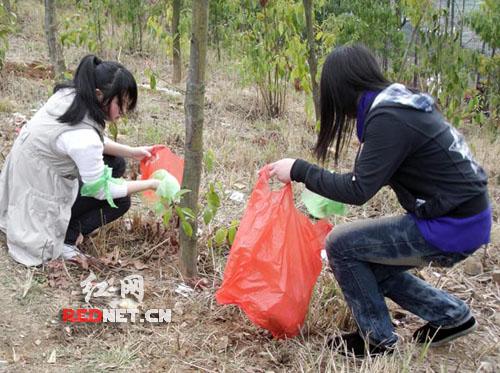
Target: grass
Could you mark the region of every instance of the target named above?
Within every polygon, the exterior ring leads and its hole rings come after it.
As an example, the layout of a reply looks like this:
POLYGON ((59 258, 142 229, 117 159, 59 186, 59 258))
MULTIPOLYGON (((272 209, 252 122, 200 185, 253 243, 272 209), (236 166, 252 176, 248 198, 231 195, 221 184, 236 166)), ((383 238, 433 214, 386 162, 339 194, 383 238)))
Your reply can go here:
POLYGON ((81 371, 86 372, 90 371, 95 372, 105 372, 117 370, 120 371, 124 371, 130 369, 133 364, 138 360, 137 347, 131 346, 125 346, 121 347, 117 346, 100 346, 105 348, 102 348, 95 354, 91 355, 89 359, 84 364, 81 371))
POLYGON ((10 113, 14 111, 15 110, 15 106, 14 105, 10 100, 4 99, 0 99, 0 113, 10 113))

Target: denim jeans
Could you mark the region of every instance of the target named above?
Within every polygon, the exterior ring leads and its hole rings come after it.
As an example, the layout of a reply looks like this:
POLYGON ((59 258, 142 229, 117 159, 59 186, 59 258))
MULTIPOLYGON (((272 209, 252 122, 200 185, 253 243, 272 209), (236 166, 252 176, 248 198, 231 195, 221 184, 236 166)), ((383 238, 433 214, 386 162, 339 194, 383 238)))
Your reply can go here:
POLYGON ((469 307, 461 300, 441 290, 435 288, 407 271, 410 268, 422 266, 432 263, 438 266, 449 267, 466 258, 466 254, 442 252, 426 242, 410 215, 364 220, 335 227, 327 238, 326 249, 331 267, 362 334, 373 344, 392 345, 397 339, 385 301, 384 296, 391 299, 405 309, 438 327, 451 327, 459 325, 471 317, 469 307))

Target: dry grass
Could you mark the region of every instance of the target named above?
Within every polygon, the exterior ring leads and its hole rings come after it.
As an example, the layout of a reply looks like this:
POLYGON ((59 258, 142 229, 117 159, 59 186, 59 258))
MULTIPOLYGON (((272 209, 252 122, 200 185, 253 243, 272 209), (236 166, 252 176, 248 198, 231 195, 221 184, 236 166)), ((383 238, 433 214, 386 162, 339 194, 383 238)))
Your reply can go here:
MULTIPOLYGON (((184 281, 178 270, 174 227, 165 230, 146 209, 139 199, 135 199, 127 228, 123 219, 103 229, 95 236, 87 239, 84 246, 91 253, 106 260, 110 267, 96 272, 100 280, 120 279, 131 273, 141 273, 146 281, 144 308, 173 308, 171 324, 67 325, 57 321, 62 307, 79 307, 84 303, 79 283, 89 272, 71 265, 57 273, 49 269, 28 269, 12 261, 2 248, 0 258, 0 371, 129 371, 133 370, 162 371, 245 371, 257 372, 300 371, 353 372, 488 372, 499 368, 500 296, 498 285, 491 279, 492 271, 499 268, 500 230, 497 213, 500 202, 500 167, 496 158, 500 151, 500 139, 493 141, 480 130, 465 128, 477 158, 490 174, 490 189, 495 215, 492 244, 473 255, 482 263, 483 272, 475 276, 464 275, 464 263, 449 269, 424 268, 417 273, 433 285, 451 291, 471 305, 479 320, 479 330, 471 336, 439 348, 420 348, 408 342, 411 332, 423 322, 390 302, 389 306, 401 337, 397 352, 392 356, 360 361, 345 358, 325 348, 325 340, 329 335, 353 329, 354 323, 330 270, 325 268, 317 284, 302 335, 290 340, 273 340, 268 333, 252 325, 237 307, 216 305, 214 293, 221 281, 229 247, 225 246, 213 248, 205 244, 215 229, 241 217, 245 205, 228 199, 231 191, 238 190, 248 196, 256 179, 256 171, 268 162, 286 156, 310 159, 315 135, 304 118, 304 97, 298 93, 291 93, 286 116, 280 119, 267 120, 262 115, 254 89, 241 87, 227 60, 217 65, 210 56, 205 113, 205 148, 214 150, 216 158, 214 171, 203 178, 204 186, 209 181, 220 181, 222 206, 214 222, 208 227, 203 226, 199 250, 199 272, 210 285, 183 297, 174 291, 184 281), (58 280, 59 287, 50 287, 49 282, 58 280), (56 362, 47 362, 55 352, 56 362)), ((131 144, 164 143, 182 154, 184 133, 183 97, 141 88, 139 107, 136 113, 119 127, 119 140, 131 144)), ((0 89, 3 102, 13 103, 8 110, 0 110, 2 155, 6 154, 15 135, 11 112, 15 110, 29 117, 48 97, 53 82, 44 78, 34 79, 21 76, 12 71, 3 76, 0 89)), ((43 11, 39 2, 20 2, 19 31, 11 40, 8 60, 17 63, 47 60, 42 24, 43 11)), ((346 216, 336 217, 334 223, 339 224, 358 219, 401 213, 393 191, 384 188, 366 206, 350 208, 346 216)), ((160 73, 159 86, 183 90, 183 84, 173 88, 169 83, 171 69, 160 54, 150 52, 146 57, 119 54, 122 62, 134 71, 140 82, 148 83, 143 71, 147 65, 160 73)), ((85 51, 74 48, 66 51, 66 59, 72 69, 85 51)), ((339 170, 348 170, 352 165, 355 148, 353 144, 339 170)), ((2 235, 0 245, 6 247, 2 235)))

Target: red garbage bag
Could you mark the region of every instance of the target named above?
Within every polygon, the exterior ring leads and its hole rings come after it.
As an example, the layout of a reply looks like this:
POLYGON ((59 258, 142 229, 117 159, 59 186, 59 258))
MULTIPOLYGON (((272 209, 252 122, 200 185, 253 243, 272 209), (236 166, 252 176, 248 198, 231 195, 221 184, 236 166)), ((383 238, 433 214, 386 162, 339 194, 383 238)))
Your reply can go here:
POLYGON ((225 270, 223 283, 216 293, 216 299, 219 304, 235 304, 242 308, 252 322, 270 331, 275 338, 294 337, 299 333, 306 317, 313 288, 320 273, 322 265, 320 254, 326 236, 333 226, 327 221, 323 220, 314 225, 309 219, 295 208, 291 184, 286 185, 278 191, 272 191, 269 184, 269 166, 265 166, 259 173, 259 178, 254 188, 231 249, 225 270))
MULTIPOLYGON (((151 152, 151 157, 143 159, 140 163, 140 168, 141 178, 144 180, 149 178, 156 171, 160 169, 165 169, 177 179, 182 186, 182 181, 184 165, 184 160, 171 151, 170 149, 163 145, 155 145, 151 152)), ((150 190, 143 192, 144 197, 151 202, 155 201, 159 198, 155 195, 154 191, 150 190)))

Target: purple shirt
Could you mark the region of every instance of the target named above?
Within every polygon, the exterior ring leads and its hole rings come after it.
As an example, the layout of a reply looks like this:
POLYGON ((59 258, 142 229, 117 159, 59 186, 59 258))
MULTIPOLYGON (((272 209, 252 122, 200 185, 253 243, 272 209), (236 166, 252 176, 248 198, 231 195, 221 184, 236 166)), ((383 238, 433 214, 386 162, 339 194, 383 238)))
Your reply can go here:
POLYGON ((417 218, 414 214, 410 214, 415 221, 421 233, 425 240, 434 246, 445 252, 464 253, 469 253, 474 251, 481 246, 490 242, 490 235, 492 224, 492 209, 489 207, 481 213, 469 217, 461 218, 441 217, 433 219, 423 219, 417 218))

